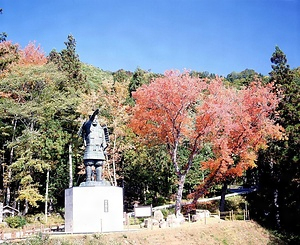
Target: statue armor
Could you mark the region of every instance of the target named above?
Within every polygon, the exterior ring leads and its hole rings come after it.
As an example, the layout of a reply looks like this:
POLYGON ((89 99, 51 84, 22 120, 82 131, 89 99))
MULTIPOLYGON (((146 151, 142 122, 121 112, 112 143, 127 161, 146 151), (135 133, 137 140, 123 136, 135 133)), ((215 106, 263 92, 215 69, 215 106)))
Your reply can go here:
POLYGON ((83 124, 79 131, 84 140, 85 150, 83 160, 84 158, 84 163, 86 167, 86 182, 90 182, 92 179, 92 166, 94 166, 96 170, 96 181, 103 182, 102 175, 102 170, 103 164, 105 160, 105 150, 107 147, 109 137, 108 130, 106 126, 102 127, 99 124, 97 120, 97 116, 99 112, 98 108, 89 119, 88 121, 83 124))
POLYGON ((86 159, 101 160, 105 160, 105 158, 104 151, 107 146, 104 131, 102 127, 98 124, 94 126, 92 122, 90 121, 89 121, 84 125, 83 130, 84 131, 83 135, 85 142, 85 146, 86 146, 83 159, 86 160, 86 159))

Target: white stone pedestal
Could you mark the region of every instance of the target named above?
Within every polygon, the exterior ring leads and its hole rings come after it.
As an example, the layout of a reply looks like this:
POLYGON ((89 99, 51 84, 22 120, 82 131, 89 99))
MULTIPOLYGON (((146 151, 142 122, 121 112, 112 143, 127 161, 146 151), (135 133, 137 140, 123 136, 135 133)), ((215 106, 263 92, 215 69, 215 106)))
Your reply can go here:
POLYGON ((65 232, 71 233, 98 232, 123 231, 123 191, 121 187, 105 186, 85 186, 83 187, 74 187, 65 190, 65 232))

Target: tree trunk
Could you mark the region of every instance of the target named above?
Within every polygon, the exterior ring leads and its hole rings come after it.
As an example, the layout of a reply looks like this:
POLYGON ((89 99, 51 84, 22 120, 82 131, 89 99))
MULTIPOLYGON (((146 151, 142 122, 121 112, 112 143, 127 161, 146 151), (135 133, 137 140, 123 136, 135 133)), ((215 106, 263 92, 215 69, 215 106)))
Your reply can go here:
POLYGON ((45 201, 45 221, 47 225, 47 219, 48 215, 47 217, 48 209, 48 194, 49 178, 49 168, 47 171, 46 182, 46 186, 45 201))
POLYGON ((117 138, 116 135, 117 134, 114 134, 114 138, 113 149, 113 162, 112 160, 113 166, 113 185, 116 186, 117 186, 116 179, 116 172, 115 159, 116 143, 117 138))
POLYGON ((23 215, 26 215, 28 213, 29 207, 28 201, 26 198, 25 201, 23 215))
MULTIPOLYGON (((10 181, 12 176, 12 172, 10 166, 11 166, 13 161, 14 147, 12 147, 10 153, 9 165, 8 170, 8 178, 6 184, 6 205, 10 205, 11 197, 10 183, 8 182, 10 181)), ((14 141, 16 128, 17 126, 17 119, 14 119, 13 123, 14 125, 13 129, 12 142, 14 141)))
POLYGON ((279 208, 278 193, 278 188, 276 188, 273 193, 274 195, 274 201, 275 211, 275 215, 276 225, 277 229, 281 229, 281 222, 279 208))
POLYGON ((276 169, 274 169, 276 165, 276 164, 272 157, 270 161, 270 166, 271 172, 274 182, 273 197, 275 198, 273 199, 274 211, 276 213, 274 213, 276 224, 277 229, 280 229, 281 227, 281 221, 279 207, 278 195, 279 191, 278 192, 278 187, 280 184, 280 179, 277 173, 276 169))
POLYGON ((6 184, 6 205, 10 205, 11 193, 10 189, 10 185, 9 181, 10 181, 12 176, 12 172, 10 167, 12 163, 13 153, 14 149, 13 146, 10 152, 10 166, 8 168, 8 178, 6 184))
POLYGON ((72 188, 73 186, 73 172, 72 157, 72 145, 70 142, 69 147, 69 188, 72 188))
POLYGON ((181 211, 181 205, 183 189, 185 181, 186 175, 187 174, 180 174, 179 177, 178 189, 176 198, 175 207, 175 213, 177 217, 178 215, 181 211))
POLYGON ((221 218, 224 218, 225 220, 225 217, 222 217, 222 212, 226 211, 225 210, 225 197, 228 187, 228 183, 226 182, 224 182, 222 187, 221 196, 219 208, 219 210, 221 214, 221 218))

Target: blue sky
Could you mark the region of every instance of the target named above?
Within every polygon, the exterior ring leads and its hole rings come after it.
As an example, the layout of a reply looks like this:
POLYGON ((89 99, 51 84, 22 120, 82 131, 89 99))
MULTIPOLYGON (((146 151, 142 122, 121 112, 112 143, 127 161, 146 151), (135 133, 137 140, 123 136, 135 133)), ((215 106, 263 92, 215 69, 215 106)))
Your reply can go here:
POLYGON ((132 71, 139 67, 144 70, 150 70, 156 73, 161 73, 170 69, 205 71, 225 76, 233 71, 239 72, 248 68, 267 75, 271 68, 270 58, 277 44, 286 55, 291 68, 300 67, 300 1, 296 0, 52 0, 48 1, 34 0, 0 0, 0 6, 3 10, 0 20, 0 32, 6 32, 9 40, 20 44, 23 48, 30 41, 36 41, 47 54, 53 49, 59 51, 65 47, 64 43, 70 33, 75 37, 77 44, 77 51, 81 61, 109 71, 114 71, 121 69, 132 71))

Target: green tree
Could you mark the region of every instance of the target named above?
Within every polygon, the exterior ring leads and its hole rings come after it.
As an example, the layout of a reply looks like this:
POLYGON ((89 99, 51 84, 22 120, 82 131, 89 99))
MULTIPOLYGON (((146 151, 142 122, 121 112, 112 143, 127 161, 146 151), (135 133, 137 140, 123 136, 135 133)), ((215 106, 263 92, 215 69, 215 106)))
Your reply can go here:
POLYGON ((284 89, 290 85, 292 81, 293 77, 293 75, 288 64, 287 63, 287 58, 286 56, 281 49, 277 46, 276 45, 275 50, 275 51, 272 55, 271 60, 270 58, 272 65, 271 64, 272 70, 270 73, 271 78, 270 81, 275 81, 277 87, 286 86, 284 89))
POLYGON ((114 82, 124 83, 124 82, 126 83, 129 79, 130 81, 131 75, 132 77, 132 72, 126 71, 122 69, 112 73, 114 80, 114 82))
POLYGON ((67 76, 67 81, 64 82, 60 85, 62 90, 63 89, 73 88, 75 89, 84 88, 86 85, 86 78, 83 74, 82 69, 82 65, 80 61, 79 56, 76 52, 76 42, 75 38, 71 35, 68 35, 68 40, 64 43, 67 47, 60 52, 59 53, 53 49, 49 54, 48 58, 50 62, 54 62, 58 66, 60 70, 66 72, 67 76))
POLYGON ((135 91, 141 86, 148 83, 148 80, 146 76, 147 74, 147 72, 139 68, 137 68, 133 74, 131 80, 130 79, 129 90, 130 94, 135 91))
POLYGON ((226 80, 227 80, 233 85, 237 87, 247 86, 252 82, 255 80, 259 79, 265 81, 265 77, 263 75, 256 72, 252 69, 245 69, 244 71, 238 72, 232 72, 226 76, 226 80))
POLYGON ((174 201, 175 197, 174 194, 177 189, 176 175, 173 168, 170 164, 170 160, 165 145, 151 145, 145 146, 135 139, 130 142, 131 146, 124 154, 124 158, 121 163, 122 175, 122 185, 124 189, 124 202, 126 210, 131 210, 135 201, 137 201, 142 205, 148 205, 152 204, 153 206, 162 205, 171 201, 174 201))
POLYGON ((300 167, 299 163, 300 155, 299 151, 300 147, 300 124, 299 120, 300 116, 300 78, 299 68, 294 70, 290 70, 287 60, 286 55, 281 51, 279 47, 275 47, 275 51, 272 55, 271 59, 272 65, 272 70, 270 73, 270 82, 274 82, 277 89, 282 91, 281 100, 278 106, 279 117, 276 121, 285 128, 286 134, 286 139, 281 141, 272 141, 268 149, 261 152, 258 163, 258 169, 248 175, 255 176, 254 181, 258 186, 258 192, 252 195, 251 202, 254 208, 254 215, 257 219, 274 228, 298 232, 299 228, 300 208, 300 199, 299 195, 300 189, 299 181, 300 177, 300 167), (264 203, 256 201, 264 199, 264 203))
POLYGON ((28 210, 28 204, 36 207, 38 201, 43 199, 38 190, 38 183, 37 179, 47 166, 47 164, 39 157, 40 153, 39 134, 37 130, 41 114, 43 111, 42 104, 44 93, 50 90, 45 90, 46 84, 45 78, 39 73, 40 67, 24 67, 15 66, 9 74, 5 78, 1 80, 1 90, 8 94, 12 94, 12 98, 7 98, 2 101, 1 106, 5 112, 1 119, 14 118, 15 129, 11 132, 15 135, 11 137, 12 141, 7 144, 7 149, 11 151, 6 163, 8 169, 8 173, 13 173, 8 181, 16 186, 18 191, 17 198, 21 201, 25 201, 25 214, 28 210), (17 130, 20 134, 16 135, 17 130))
POLYGON ((158 77, 160 77, 163 75, 153 73, 148 71, 145 71, 138 67, 132 75, 129 85, 129 89, 130 97, 132 96, 132 92, 134 92, 140 87, 144 84, 148 84, 154 79, 158 77))
POLYGON ((48 61, 53 63, 57 65, 58 69, 66 75, 67 79, 58 84, 58 90, 65 94, 69 101, 66 109, 59 112, 57 116, 61 117, 62 119, 61 123, 63 128, 68 131, 69 138, 69 142, 68 146, 65 150, 68 154, 65 159, 69 159, 68 167, 69 171, 69 177, 65 179, 69 179, 69 187, 73 186, 73 177, 74 175, 73 170, 75 169, 73 160, 76 162, 80 161, 80 156, 79 158, 78 153, 73 151, 73 149, 77 152, 77 146, 76 148, 72 147, 79 144, 78 139, 76 132, 78 131, 78 118, 80 118, 80 114, 77 109, 81 100, 83 94, 88 92, 90 88, 85 75, 84 74, 84 67, 80 61, 78 54, 76 52, 76 43, 75 39, 72 35, 68 35, 68 40, 65 42, 66 48, 59 52, 52 50, 48 57, 48 61), (75 156, 74 160, 72 156, 75 156))
POLYGON ((201 79, 206 78, 212 78, 212 79, 216 78, 216 75, 213 73, 209 73, 208 71, 200 72, 195 71, 191 71, 190 74, 192 77, 197 77, 201 79))
POLYGON ((5 32, 1 32, 3 33, 0 33, 0 43, 6 41, 7 37, 7 34, 5 32))
POLYGON ((0 74, 4 72, 9 66, 10 65, 18 61, 20 54, 19 56, 18 50, 19 48, 17 44, 12 44, 12 42, 8 41, 3 41, 5 42, 0 42, 0 74))
MULTIPOLYGON (((11 70, 0 82, 1 91, 11 96, 1 99, 0 109, 3 112, 1 120, 3 123, 1 130, 2 134, 10 133, 7 137, 6 149, 4 149, 4 164, 7 171, 5 172, 6 178, 13 190, 10 192, 15 193, 13 198, 10 202, 18 200, 25 204, 24 213, 28 212, 30 206, 37 206, 39 201, 44 200, 46 172, 50 170, 50 179, 56 182, 60 182, 64 183, 70 179, 64 175, 69 171, 59 172, 55 172, 59 164, 66 164, 68 157, 68 147, 77 131, 77 123, 74 121, 78 113, 74 113, 78 104, 78 98, 69 92, 60 90, 60 84, 67 78, 64 74, 58 70, 54 64, 50 63, 46 65, 14 66, 11 70), (8 128, 5 123, 12 119, 16 122, 8 128), (11 172, 12 179, 6 176, 11 172)), ((49 193, 52 199, 57 199, 58 190, 49 193)), ((53 186, 54 182, 49 185, 53 186)))

